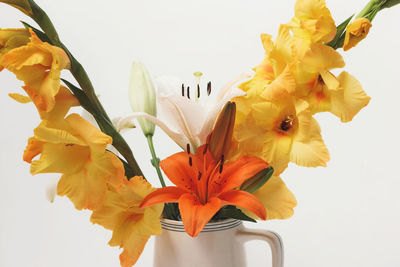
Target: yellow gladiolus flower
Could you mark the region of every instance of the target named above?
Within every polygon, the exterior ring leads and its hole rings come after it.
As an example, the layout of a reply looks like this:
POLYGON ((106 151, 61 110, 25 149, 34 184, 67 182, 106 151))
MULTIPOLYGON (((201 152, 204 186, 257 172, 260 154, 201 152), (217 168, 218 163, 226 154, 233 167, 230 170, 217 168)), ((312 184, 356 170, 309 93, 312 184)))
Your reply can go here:
POLYGON ((155 190, 150 184, 141 177, 136 176, 125 182, 121 190, 107 190, 105 200, 101 206, 92 212, 91 221, 113 231, 112 237, 109 243, 112 246, 119 246, 124 249, 120 256, 120 262, 122 267, 130 267, 134 265, 142 252, 147 241, 151 235, 156 235, 161 234, 161 229, 160 218, 163 208, 160 204, 149 207, 143 209, 139 208, 139 204, 147 195, 155 190))
POLYGON ((343 48, 343 50, 346 51, 354 47, 368 35, 369 31, 372 26, 371 22, 366 18, 357 18, 352 23, 348 25, 346 29, 346 33, 343 48))
POLYGON ((30 41, 27 45, 13 49, 4 55, 0 60, 0 65, 12 72, 16 74, 17 78, 25 82, 24 89, 31 95, 36 96, 31 98, 40 111, 49 112, 54 108, 55 102, 55 98, 60 88, 60 74, 61 70, 69 67, 70 63, 68 56, 62 49, 41 41, 32 30, 30 32, 31 36, 30 41))
POLYGON ((32 15, 32 10, 28 0, 0 0, 0 3, 4 3, 14 7, 18 9, 27 15, 30 16, 32 15))
MULTIPOLYGON (((297 205, 297 201, 295 197, 291 191, 287 187, 283 181, 279 176, 274 175, 268 180, 269 181, 253 194, 261 201, 265 208, 267 212, 267 220, 276 219, 287 219, 291 217, 294 213, 294 209, 297 205)), ((257 219, 250 211, 244 210, 245 214, 250 217, 257 219)))
POLYGON ((58 184, 57 191, 58 195, 62 196, 67 195, 74 204, 77 209, 93 209, 97 207, 104 201, 107 188, 110 185, 118 189, 122 184, 124 176, 124 168, 122 163, 113 153, 106 151, 106 146, 112 143, 112 138, 106 135, 77 114, 71 114, 65 120, 55 121, 43 121, 34 131, 34 137, 30 138, 29 143, 24 153, 24 160, 31 163, 31 172, 33 175, 39 173, 61 173, 63 174, 58 184), (41 154, 40 159, 32 161, 37 154, 41 154))
POLYGON ((327 161, 329 161, 329 153, 323 141, 320 133, 321 131, 317 121, 313 118, 306 101, 289 96, 281 97, 278 99, 268 100, 268 86, 263 93, 249 94, 244 97, 238 97, 234 100, 238 107, 238 111, 248 109, 249 115, 243 116, 241 121, 235 126, 234 134, 234 138, 237 144, 236 150, 232 153, 238 155, 242 154, 253 155, 260 157, 271 164, 274 168, 276 176, 282 173, 288 165, 289 162, 293 162, 299 165, 308 167, 325 166, 327 161))
POLYGON ((284 25, 281 25, 275 42, 273 42, 270 35, 266 34, 262 34, 261 37, 262 43, 265 50, 265 58, 263 62, 258 66, 253 69, 255 72, 254 76, 249 80, 239 85, 239 88, 246 92, 253 88, 261 89, 275 80, 285 69, 289 65, 294 61, 294 52, 292 48, 294 44, 293 41, 293 37, 290 35, 288 27, 284 25))
MULTIPOLYGON (((30 35, 28 30, 22 29, 0 29, 0 61, 2 57, 2 56, 11 50, 18 47, 26 45, 29 41, 29 39, 30 35)), ((2 67, 0 63, 0 71, 3 69, 3 65, 2 67)))
POLYGON ((297 39, 298 43, 297 48, 304 53, 311 44, 316 43, 328 42, 332 40, 336 33, 336 26, 329 10, 326 6, 325 0, 297 0, 295 7, 295 17, 287 24, 291 29, 295 38, 297 39))

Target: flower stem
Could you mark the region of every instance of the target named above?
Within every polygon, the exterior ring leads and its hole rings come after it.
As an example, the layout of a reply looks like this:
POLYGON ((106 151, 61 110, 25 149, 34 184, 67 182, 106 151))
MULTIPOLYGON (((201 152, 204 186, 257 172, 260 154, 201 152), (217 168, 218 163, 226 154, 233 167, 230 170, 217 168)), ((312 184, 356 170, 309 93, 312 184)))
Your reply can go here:
POLYGON ((165 181, 164 181, 159 164, 160 160, 159 159, 156 155, 153 143, 153 136, 151 135, 147 135, 146 137, 147 139, 149 148, 151 152, 152 157, 152 161, 151 161, 154 168, 156 169, 158 177, 162 186, 162 187, 166 187, 165 181))

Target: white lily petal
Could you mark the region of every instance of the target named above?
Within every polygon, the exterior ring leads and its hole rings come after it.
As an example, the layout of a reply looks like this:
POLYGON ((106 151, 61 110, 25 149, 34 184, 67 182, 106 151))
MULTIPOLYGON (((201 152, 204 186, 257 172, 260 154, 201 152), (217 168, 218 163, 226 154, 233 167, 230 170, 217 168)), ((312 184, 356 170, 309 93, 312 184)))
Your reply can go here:
POLYGON ((160 120, 155 117, 143 112, 135 112, 135 113, 120 120, 118 128, 122 125, 123 125, 134 119, 141 117, 147 119, 153 123, 158 126, 173 140, 183 149, 186 150, 186 146, 189 142, 190 143, 187 137, 182 133, 177 132, 172 130, 164 123, 160 120))
POLYGON ((199 139, 205 142, 208 135, 213 128, 219 113, 223 109, 224 105, 234 97, 241 96, 245 95, 246 93, 238 88, 233 86, 237 83, 252 76, 248 73, 243 73, 225 85, 218 95, 218 96, 215 102, 212 102, 207 105, 207 109, 208 111, 207 116, 203 125, 203 127, 199 135, 199 139))
POLYGON ((236 96, 240 96, 245 94, 243 91, 237 88, 233 87, 235 84, 245 79, 247 79, 251 77, 252 75, 249 73, 243 73, 241 74, 229 82, 221 89, 219 93, 216 101, 218 102, 223 100, 223 99, 227 97, 227 95, 232 94, 232 88, 237 89, 235 91, 237 95, 232 95, 229 99, 236 96), (241 92, 239 95, 239 91, 241 92))
POLYGON ((158 95, 162 97, 167 96, 178 95, 180 89, 182 85, 182 80, 178 79, 177 77, 171 76, 161 76, 156 79, 156 82, 158 90, 158 95))
POLYGON ((184 97, 173 95, 175 96, 163 97, 159 97, 159 103, 161 111, 162 117, 177 129, 180 129, 183 133, 188 139, 194 150, 202 144, 198 137, 197 137, 200 133, 205 120, 205 111, 203 106, 199 104, 184 97))

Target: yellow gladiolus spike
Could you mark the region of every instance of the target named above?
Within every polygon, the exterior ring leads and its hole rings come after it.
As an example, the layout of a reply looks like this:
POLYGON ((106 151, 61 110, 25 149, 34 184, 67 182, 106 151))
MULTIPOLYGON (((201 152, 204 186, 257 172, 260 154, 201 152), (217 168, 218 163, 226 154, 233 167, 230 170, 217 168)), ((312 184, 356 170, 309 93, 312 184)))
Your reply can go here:
POLYGON ((160 204, 142 209, 139 208, 139 205, 146 195, 156 190, 141 177, 136 176, 125 182, 120 190, 107 190, 105 200, 101 206, 94 210, 91 217, 91 221, 113 231, 112 237, 109 243, 112 246, 119 246, 124 249, 120 256, 121 267, 130 267, 134 265, 142 252, 147 241, 151 235, 157 235, 161 233, 160 217, 162 212, 162 205, 160 204))
POLYGON ((347 25, 345 39, 344 41, 343 50, 346 51, 354 47, 361 41, 366 38, 372 25, 370 21, 366 18, 358 18, 348 26, 347 25))

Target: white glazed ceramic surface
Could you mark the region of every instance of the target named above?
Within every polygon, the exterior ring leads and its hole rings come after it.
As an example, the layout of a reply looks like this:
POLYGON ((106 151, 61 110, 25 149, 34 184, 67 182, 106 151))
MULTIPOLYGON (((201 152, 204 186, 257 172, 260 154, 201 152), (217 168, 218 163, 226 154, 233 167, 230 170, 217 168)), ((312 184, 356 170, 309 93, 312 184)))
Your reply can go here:
MULTIPOLYGON (((186 234, 182 222, 164 219, 161 222, 163 230, 162 234, 156 237, 155 244, 154 267, 246 267, 246 261, 244 243, 251 240, 262 240, 268 242, 272 251, 272 267, 283 267, 283 247, 282 242, 278 234, 270 231, 249 229, 245 228, 240 220, 229 219, 224 221, 207 224, 203 230, 197 237, 193 238, 186 234)), ((270 264, 265 263, 261 263, 260 266, 270 266, 270 264)))

